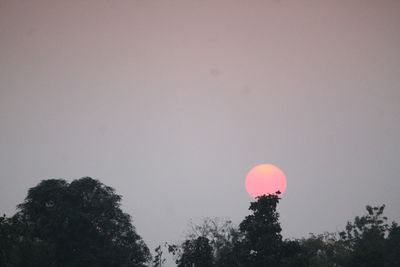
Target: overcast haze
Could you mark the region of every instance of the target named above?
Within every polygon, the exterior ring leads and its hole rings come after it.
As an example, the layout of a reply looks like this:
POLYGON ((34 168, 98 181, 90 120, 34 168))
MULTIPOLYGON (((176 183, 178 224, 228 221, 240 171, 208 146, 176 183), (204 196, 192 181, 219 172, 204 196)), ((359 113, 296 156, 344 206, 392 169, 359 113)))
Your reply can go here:
POLYGON ((284 237, 301 237, 313 232, 344 230, 346 221, 363 214, 365 205, 386 204, 388 218, 400 221, 400 1, 333 1, 190 1, 156 0, 142 1, 30 1, 0 0, 0 212, 13 215, 17 204, 22 202, 28 190, 43 179, 64 178, 70 181, 87 175, 115 188, 123 197, 123 210, 132 215, 137 230, 151 249, 162 242, 180 240, 189 220, 209 216, 229 217, 237 224, 247 215, 250 198, 244 188, 245 175, 250 168, 261 163, 273 163, 287 174, 288 188, 279 206, 284 237))

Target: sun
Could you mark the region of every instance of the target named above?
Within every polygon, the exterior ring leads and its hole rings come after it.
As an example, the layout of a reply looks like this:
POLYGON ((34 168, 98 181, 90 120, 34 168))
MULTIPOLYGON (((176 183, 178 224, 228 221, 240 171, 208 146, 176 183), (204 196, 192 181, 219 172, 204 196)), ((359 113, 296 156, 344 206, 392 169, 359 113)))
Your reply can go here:
POLYGON ((248 173, 246 177, 245 184, 246 189, 250 196, 254 198, 258 196, 272 194, 276 194, 277 190, 281 192, 281 197, 284 193, 287 185, 286 176, 282 170, 276 166, 269 164, 261 164, 252 168, 248 173))

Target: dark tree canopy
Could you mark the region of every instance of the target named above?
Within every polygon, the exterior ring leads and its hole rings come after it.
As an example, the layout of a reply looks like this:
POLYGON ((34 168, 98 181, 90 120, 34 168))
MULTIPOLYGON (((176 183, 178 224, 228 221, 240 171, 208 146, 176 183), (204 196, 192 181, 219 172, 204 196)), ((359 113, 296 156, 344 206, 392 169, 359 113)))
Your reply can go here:
POLYGON ((369 266, 373 267, 390 266, 384 263, 389 260, 387 251, 388 252, 391 248, 386 247, 389 241, 387 235, 392 236, 391 228, 389 226, 387 222, 387 217, 383 216, 385 205, 376 207, 366 206, 367 214, 361 217, 357 216, 354 220, 354 222, 347 222, 346 230, 340 233, 341 239, 351 252, 348 259, 346 266, 358 267, 369 266))
POLYGON ((113 189, 89 177, 85 177, 69 183, 60 179, 45 180, 35 187, 29 189, 28 194, 24 202, 18 206, 19 212, 12 218, 14 227, 23 241, 16 246, 21 250, 18 264, 9 266, 29 266, 102 267, 116 266, 127 267, 143 266, 150 258, 149 250, 135 230, 131 222, 131 217, 120 209, 121 197, 115 193, 113 189), (37 251, 41 253, 29 253, 29 251, 37 251))
POLYGON ((181 253, 178 257, 178 265, 183 267, 190 266, 247 267, 261 267, 270 266, 272 267, 307 266, 304 258, 301 254, 301 248, 299 242, 295 241, 282 241, 281 228, 279 221, 279 215, 276 209, 280 199, 278 195, 264 195, 257 198, 257 200, 251 203, 249 209, 252 213, 245 218, 239 226, 239 229, 234 229, 230 223, 219 226, 216 220, 205 220, 203 225, 192 227, 192 233, 189 237, 180 247, 181 253), (201 264, 195 264, 194 259, 201 257, 208 262, 201 264))
POLYGON ((177 267, 191 267, 195 266, 208 267, 213 267, 213 259, 212 248, 208 239, 208 238, 201 236, 193 240, 186 240, 182 245, 182 254, 177 261, 177 267))
MULTIPOLYGON (((125 267, 164 266, 165 262, 161 245, 156 248, 154 260, 150 263, 151 256, 148 249, 132 224, 130 216, 122 211, 120 207, 121 197, 111 188, 88 176, 69 183, 61 179, 45 180, 29 190, 25 201, 18 206, 18 212, 12 217, 0 216, 0 267, 125 267)), ((277 207, 280 201, 279 194, 259 196, 249 207, 250 213, 236 228, 230 220, 223 221, 207 218, 199 225, 191 223, 191 230, 185 241, 178 245, 165 243, 168 251, 174 255, 178 267, 389 267, 400 266, 400 226, 396 223, 389 224, 387 219, 383 214, 385 206, 372 207, 367 205, 367 214, 348 223, 345 230, 339 233, 328 233, 298 240, 283 240, 277 207)))
POLYGON ((366 206, 367 214, 363 216, 356 216, 353 222, 348 222, 345 230, 337 234, 333 233, 329 233, 322 235, 314 235, 301 241, 302 247, 311 267, 385 267, 400 266, 400 233, 398 225, 393 222, 391 226, 387 223, 387 219, 383 214, 385 205, 376 207, 366 206))
POLYGON ((240 262, 246 266, 278 266, 279 254, 282 244, 281 227, 279 221, 279 215, 276 210, 280 198, 276 195, 264 195, 257 198, 257 201, 251 203, 249 209, 253 212, 243 220, 239 226, 239 230, 243 233, 244 237, 241 243, 239 244, 241 257, 240 262))

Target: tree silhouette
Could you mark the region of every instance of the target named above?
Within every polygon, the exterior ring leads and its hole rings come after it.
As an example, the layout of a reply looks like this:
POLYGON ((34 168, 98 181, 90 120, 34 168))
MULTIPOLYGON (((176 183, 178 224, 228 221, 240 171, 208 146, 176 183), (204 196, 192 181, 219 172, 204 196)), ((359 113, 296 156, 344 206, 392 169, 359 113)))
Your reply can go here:
POLYGON ((23 255, 25 262, 17 266, 51 266, 80 267, 123 266, 130 267, 143 266, 150 258, 149 250, 141 238, 136 232, 129 215, 123 212, 120 208, 121 197, 115 193, 113 189, 89 177, 75 180, 70 184, 63 180, 45 180, 35 187, 29 189, 28 194, 24 202, 18 206, 19 210, 13 219, 20 228, 24 241, 18 247, 34 247, 44 253, 32 255, 23 255))
POLYGON ((336 233, 326 233, 318 235, 311 234, 310 237, 301 239, 300 242, 303 251, 302 252, 308 261, 310 266, 317 267, 327 267, 344 266, 348 260, 351 251, 345 244, 342 240, 340 240, 336 233))
POLYGON ((200 236, 193 240, 186 240, 182 245, 182 253, 176 262, 178 267, 213 267, 213 261, 212 248, 210 244, 208 238, 200 236))
POLYGON ((386 237, 389 233, 390 229, 387 223, 387 217, 383 216, 385 205, 376 207, 366 206, 368 214, 361 217, 356 216, 353 223, 349 222, 346 227, 346 230, 340 233, 342 239, 351 251, 349 262, 345 265, 354 267, 363 266, 379 267, 384 265, 386 258, 386 237))
POLYGON ((244 219, 239 226, 239 230, 243 233, 244 238, 238 245, 241 251, 241 257, 240 262, 245 266, 252 266, 256 267, 260 266, 279 266, 280 256, 280 252, 282 245, 281 227, 279 221, 279 215, 276 209, 280 199, 278 194, 276 195, 264 195, 257 198, 257 201, 251 202, 249 210, 253 212, 244 219))
POLYGON ((333 233, 321 235, 311 235, 311 237, 306 239, 302 239, 301 245, 309 262, 309 266, 316 267, 385 267, 400 266, 400 229, 394 221, 391 227, 387 222, 387 217, 383 216, 385 205, 376 207, 366 206, 367 214, 363 216, 356 216, 353 222, 348 222, 345 230, 337 234, 333 233))
MULTIPOLYGON (((5 216, 0 217, 0 267, 144 267, 147 263, 162 267, 165 262, 161 245, 156 248, 154 260, 150 263, 151 256, 147 247, 132 225, 131 217, 120 209, 121 196, 117 195, 113 189, 92 178, 86 177, 69 183, 60 179, 45 180, 29 190, 25 201, 19 205, 17 213, 9 218, 5 216)), ((178 267, 330 267, 385 267, 400 266, 400 226, 396 223, 388 224, 388 220, 383 214, 385 206, 366 207, 367 215, 355 217, 354 221, 348 223, 345 230, 339 233, 328 233, 298 240, 283 240, 277 207, 280 199, 278 193, 257 197, 256 201, 250 203, 251 214, 245 217, 238 228, 233 226, 231 221, 207 218, 200 224, 191 224, 189 234, 184 242, 179 245, 164 243, 168 251, 174 255, 178 267)))
POLYGON ((228 256, 232 250, 234 245, 237 241, 241 239, 241 232, 239 232, 238 228, 233 225, 231 220, 223 219, 217 217, 215 218, 211 218, 207 217, 199 224, 197 224, 192 221, 189 225, 190 229, 188 235, 188 240, 194 240, 199 237, 204 237, 208 239, 212 249, 213 258, 213 262, 216 266, 220 266, 225 260, 226 256, 228 256))

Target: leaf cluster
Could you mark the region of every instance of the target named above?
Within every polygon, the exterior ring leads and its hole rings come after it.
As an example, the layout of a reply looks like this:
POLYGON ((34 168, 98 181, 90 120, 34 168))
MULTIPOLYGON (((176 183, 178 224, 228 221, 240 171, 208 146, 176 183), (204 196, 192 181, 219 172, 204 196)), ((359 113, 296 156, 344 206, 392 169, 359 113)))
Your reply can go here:
POLYGON ((104 185, 97 180, 86 177, 69 183, 61 179, 44 180, 35 187, 29 189, 28 194, 24 202, 18 206, 18 212, 10 219, 3 219, 1 230, 8 233, 5 240, 12 244, 13 249, 2 249, 3 257, 8 262, 6 266, 30 266, 85 267, 118 266, 125 267, 143 266, 150 258, 149 250, 131 223, 131 217, 120 209, 121 196, 117 195, 112 188, 104 185), (14 253, 18 255, 18 259, 13 258, 14 253))

